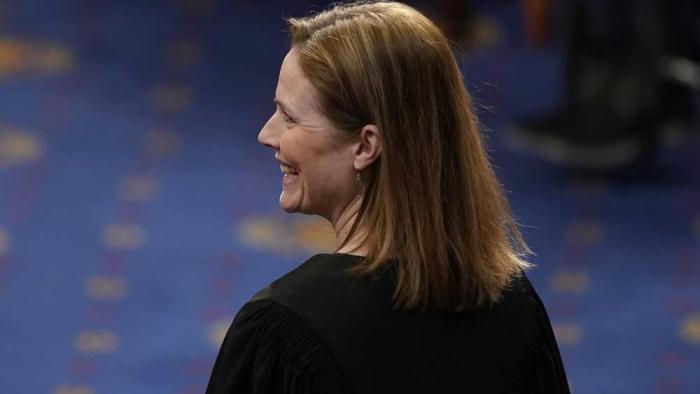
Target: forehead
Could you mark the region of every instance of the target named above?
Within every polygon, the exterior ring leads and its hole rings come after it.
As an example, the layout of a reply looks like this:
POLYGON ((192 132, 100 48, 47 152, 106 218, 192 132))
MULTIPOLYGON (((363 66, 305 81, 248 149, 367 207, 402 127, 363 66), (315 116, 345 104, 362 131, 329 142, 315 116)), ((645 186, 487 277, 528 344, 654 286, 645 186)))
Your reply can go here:
POLYGON ((298 48, 292 48, 285 57, 282 63, 279 76, 276 93, 277 98, 294 109, 298 111, 306 112, 315 109, 316 98, 315 91, 311 83, 301 69, 298 58, 298 48))

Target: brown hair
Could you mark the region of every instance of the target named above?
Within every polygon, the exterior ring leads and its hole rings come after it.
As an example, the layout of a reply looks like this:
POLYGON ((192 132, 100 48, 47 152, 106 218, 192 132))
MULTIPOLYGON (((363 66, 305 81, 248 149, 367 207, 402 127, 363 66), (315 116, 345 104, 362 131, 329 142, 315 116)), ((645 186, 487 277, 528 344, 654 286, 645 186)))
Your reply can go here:
POLYGON ((521 258, 529 252, 510 213, 509 206, 484 149, 478 123, 460 71, 447 39, 429 19, 411 7, 396 2, 359 2, 335 7, 307 18, 289 18, 292 46, 298 48, 301 68, 317 91, 322 113, 349 137, 355 136, 364 125, 373 124, 380 130, 382 153, 362 174, 365 195, 347 242, 359 226, 367 230, 364 244, 367 249, 367 257, 352 270, 359 275, 368 275, 393 260, 396 266, 395 307, 399 309, 461 310, 496 301, 513 276, 530 266, 521 258))

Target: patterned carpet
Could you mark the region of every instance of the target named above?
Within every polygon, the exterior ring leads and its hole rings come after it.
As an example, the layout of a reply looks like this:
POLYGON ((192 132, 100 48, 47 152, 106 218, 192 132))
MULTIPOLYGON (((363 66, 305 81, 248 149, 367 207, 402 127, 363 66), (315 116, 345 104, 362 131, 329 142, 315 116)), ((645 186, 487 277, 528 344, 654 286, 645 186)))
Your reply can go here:
MULTIPOLYGON (((272 152, 257 144, 257 132, 271 112, 278 68, 287 46, 281 17, 308 13, 306 1, 176 1, 0 0, 0 357, 0 393, 15 394, 202 393, 221 340, 235 312, 257 290, 315 253, 333 248, 328 226, 314 218, 283 214, 277 207, 281 178, 272 152)), ((574 393, 700 393, 700 139, 697 134, 667 142, 659 154, 657 168, 613 179, 576 177, 531 157, 509 151, 502 132, 513 118, 550 109, 559 97, 561 60, 555 51, 526 48, 518 2, 494 2, 483 10, 496 26, 494 41, 463 60, 469 88, 480 102, 491 153, 535 257, 536 269, 530 274, 550 312, 574 393)))

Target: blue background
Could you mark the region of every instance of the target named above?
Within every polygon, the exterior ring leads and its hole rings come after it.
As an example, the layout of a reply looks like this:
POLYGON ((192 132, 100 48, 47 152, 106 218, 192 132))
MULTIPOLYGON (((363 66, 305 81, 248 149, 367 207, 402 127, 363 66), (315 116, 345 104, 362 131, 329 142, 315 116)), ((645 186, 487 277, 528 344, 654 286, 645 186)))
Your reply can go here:
MULTIPOLYGON (((314 7, 303 1, 32 1, 0 0, 0 392, 70 394, 119 393, 203 393, 223 333, 240 306, 259 289, 317 252, 332 250, 327 226, 313 218, 281 213, 277 204, 282 179, 273 152, 257 144, 257 133, 274 108, 272 101, 279 66, 288 46, 282 17, 306 15, 314 7)), ((695 134, 666 141, 659 153, 657 167, 621 177, 578 176, 510 149, 504 131, 517 118, 545 112, 557 104, 561 95, 561 56, 555 47, 535 49, 525 39, 520 1, 476 2, 479 13, 496 27, 497 41, 460 58, 469 90, 478 101, 489 150, 538 266, 529 274, 547 305, 574 393, 700 393, 700 138, 695 134)))

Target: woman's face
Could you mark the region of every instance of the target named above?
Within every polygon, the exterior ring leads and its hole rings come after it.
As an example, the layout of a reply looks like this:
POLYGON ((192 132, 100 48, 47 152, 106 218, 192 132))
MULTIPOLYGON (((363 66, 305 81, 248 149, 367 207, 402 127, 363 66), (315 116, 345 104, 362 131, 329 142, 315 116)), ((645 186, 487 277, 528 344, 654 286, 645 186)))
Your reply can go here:
POLYGON ((352 199, 355 193, 355 180, 353 144, 343 141, 341 132, 333 127, 328 119, 319 112, 315 90, 299 66, 297 50, 293 48, 286 56, 282 63, 275 95, 276 110, 259 133, 258 139, 260 143, 275 150, 277 159, 284 168, 285 174, 282 181, 282 192, 279 199, 280 207, 285 211, 321 215, 334 223, 344 208, 352 199))

